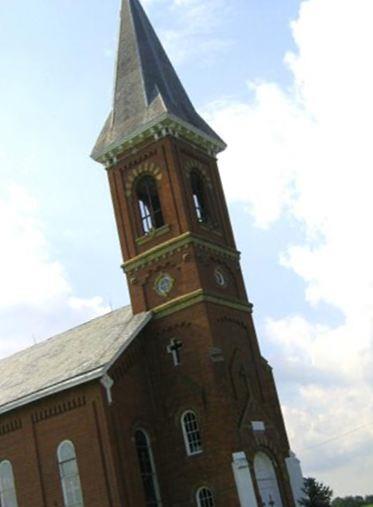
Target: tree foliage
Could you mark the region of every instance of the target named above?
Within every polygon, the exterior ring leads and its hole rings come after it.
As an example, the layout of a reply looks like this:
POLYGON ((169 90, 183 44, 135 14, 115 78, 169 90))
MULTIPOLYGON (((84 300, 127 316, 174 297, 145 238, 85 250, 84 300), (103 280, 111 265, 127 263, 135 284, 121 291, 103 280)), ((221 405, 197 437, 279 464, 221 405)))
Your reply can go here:
POLYGON ((328 507, 332 506, 331 501, 333 495, 333 491, 327 486, 317 481, 313 478, 305 478, 304 481, 304 486, 303 490, 305 494, 305 498, 299 503, 305 507, 328 507))
POLYGON ((342 498, 338 497, 332 501, 332 507, 373 507, 373 495, 368 495, 364 497, 362 496, 349 496, 342 498))

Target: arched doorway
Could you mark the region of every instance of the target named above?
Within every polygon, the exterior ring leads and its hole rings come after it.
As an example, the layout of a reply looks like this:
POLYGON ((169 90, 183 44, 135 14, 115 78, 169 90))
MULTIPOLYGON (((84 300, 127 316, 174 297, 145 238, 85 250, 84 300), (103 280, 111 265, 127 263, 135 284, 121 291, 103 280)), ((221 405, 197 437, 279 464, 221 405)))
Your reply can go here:
POLYGON ((283 507, 275 469, 271 458, 263 452, 256 453, 254 460, 254 470, 256 479, 262 502, 262 507, 283 507))

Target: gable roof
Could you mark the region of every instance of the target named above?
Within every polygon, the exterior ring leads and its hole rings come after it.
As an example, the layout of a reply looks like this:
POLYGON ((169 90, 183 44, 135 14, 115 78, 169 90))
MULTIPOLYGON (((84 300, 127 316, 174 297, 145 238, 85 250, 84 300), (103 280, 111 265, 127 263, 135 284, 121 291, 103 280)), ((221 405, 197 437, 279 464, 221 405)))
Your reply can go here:
POLYGON ((168 118, 180 123, 219 147, 219 151, 225 147, 224 143, 208 124, 197 113, 172 65, 147 16, 138 0, 122 0, 121 21, 115 84, 113 109, 102 131, 92 152, 92 157, 99 162, 106 153, 116 149, 135 135, 152 127, 163 120, 168 118))
POLYGON ((114 362, 136 337, 151 318, 150 312, 133 315, 131 307, 129 306, 112 312, 58 335, 7 358, 0 360, 0 414, 52 394, 103 376, 114 362))

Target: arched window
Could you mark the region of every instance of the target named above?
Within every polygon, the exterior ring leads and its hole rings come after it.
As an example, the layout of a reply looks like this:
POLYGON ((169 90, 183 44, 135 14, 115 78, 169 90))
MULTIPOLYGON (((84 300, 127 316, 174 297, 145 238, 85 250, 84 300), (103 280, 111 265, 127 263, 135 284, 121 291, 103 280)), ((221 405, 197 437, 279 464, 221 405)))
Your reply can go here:
POLYGON ((164 221, 159 197, 157 187, 156 181, 152 176, 146 175, 139 180, 136 187, 136 191, 142 227, 143 233, 148 234, 154 229, 160 228, 164 225, 164 221))
POLYGON ((200 431, 198 421, 196 415, 193 411, 187 411, 182 415, 181 421, 184 439, 186 450, 188 455, 192 455, 197 454, 202 452, 202 445, 200 431))
POLYGON ((18 507, 13 471, 11 463, 8 461, 2 461, 0 464, 0 507, 18 507))
POLYGON ((142 430, 137 430, 135 434, 135 440, 141 475, 145 494, 146 505, 150 507, 156 507, 161 505, 160 494, 154 460, 148 435, 142 430))
POLYGON ((268 455, 263 452, 258 452, 254 459, 254 467, 255 475, 263 506, 268 507, 282 507, 282 502, 279 488, 276 473, 272 459, 268 455))
POLYGON ((214 497, 212 492, 209 488, 205 487, 202 487, 197 491, 196 496, 197 506, 200 507, 214 507, 215 505, 214 497))
POLYGON ((73 443, 69 441, 64 441, 59 445, 57 453, 58 459, 60 477, 64 500, 64 507, 82 507, 84 506, 78 467, 75 450, 73 443))
POLYGON ((197 219, 200 223, 204 223, 208 221, 209 216, 208 203, 208 197, 206 191, 204 179, 201 175, 197 170, 193 170, 190 174, 190 178, 192 190, 193 200, 197 219))

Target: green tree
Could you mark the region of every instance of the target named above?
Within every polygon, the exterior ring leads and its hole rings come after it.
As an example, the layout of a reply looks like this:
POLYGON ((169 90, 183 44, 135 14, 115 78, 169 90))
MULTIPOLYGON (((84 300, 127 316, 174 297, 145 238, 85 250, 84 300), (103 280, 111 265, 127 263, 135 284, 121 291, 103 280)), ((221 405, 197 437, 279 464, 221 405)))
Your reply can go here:
POLYGON ((331 507, 331 500, 333 495, 333 491, 328 487, 312 478, 304 478, 304 486, 303 490, 305 494, 305 498, 299 503, 305 507, 331 507))
POLYGON ((373 495, 368 495, 364 497, 360 496, 349 496, 342 498, 338 497, 334 499, 332 503, 332 507, 373 507, 373 495))
POLYGON ((364 499, 361 497, 346 496, 348 497, 340 498, 336 498, 332 503, 332 507, 362 507, 364 504, 364 499))

